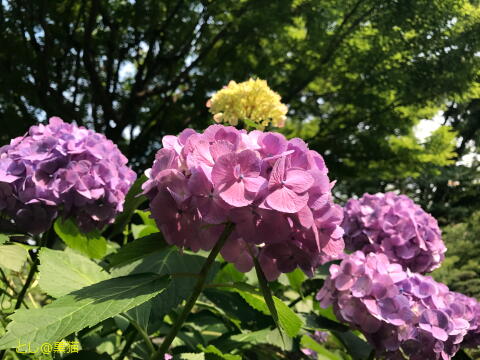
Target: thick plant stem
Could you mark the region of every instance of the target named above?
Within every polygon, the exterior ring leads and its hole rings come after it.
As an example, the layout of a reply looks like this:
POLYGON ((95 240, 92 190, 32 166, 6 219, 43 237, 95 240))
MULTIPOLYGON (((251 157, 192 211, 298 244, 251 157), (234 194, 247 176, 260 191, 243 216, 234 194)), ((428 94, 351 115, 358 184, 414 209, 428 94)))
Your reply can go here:
POLYGON ((210 253, 198 275, 198 279, 191 295, 181 313, 175 321, 172 328, 165 338, 160 347, 159 350, 152 355, 151 360, 163 360, 170 346, 192 309, 205 286, 207 276, 215 259, 227 240, 234 228, 234 224, 229 222, 226 225, 219 239, 210 253))

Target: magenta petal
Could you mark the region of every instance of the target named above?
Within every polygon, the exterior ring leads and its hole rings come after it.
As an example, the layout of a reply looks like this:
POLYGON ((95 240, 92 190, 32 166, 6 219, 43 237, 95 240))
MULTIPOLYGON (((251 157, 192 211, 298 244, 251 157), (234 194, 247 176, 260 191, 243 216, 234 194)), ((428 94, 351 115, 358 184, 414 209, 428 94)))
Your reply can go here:
POLYGON ((280 157, 275 163, 272 170, 269 181, 269 188, 274 187, 280 184, 281 184, 284 179, 285 173, 285 157, 280 157))
POLYGON ((223 183, 228 182, 235 180, 233 173, 233 165, 236 163, 235 158, 235 154, 231 153, 230 154, 226 154, 220 157, 217 161, 213 167, 212 174, 212 180, 214 184, 218 186, 223 183))
POLYGON ((266 202, 272 209, 288 213, 295 213, 299 211, 307 204, 308 198, 308 194, 300 195, 296 194, 295 192, 285 187, 283 187, 275 190, 266 197, 266 202))
POLYGON ((342 291, 350 289, 354 284, 356 279, 351 276, 343 274, 340 274, 335 280, 335 286, 337 290, 342 291))
POLYGON ((302 193, 308 190, 313 184, 313 178, 307 171, 290 169, 287 172, 285 183, 286 186, 297 193, 302 193))
POLYGON ((246 190, 253 193, 257 193, 262 186, 262 185, 266 183, 265 179, 261 177, 247 177, 243 179, 243 182, 246 190))
POLYGON ((162 138, 162 144, 164 148, 169 149, 174 149, 176 144, 178 144, 178 138, 175 136, 171 135, 167 135, 162 138))
POLYGON ((198 163, 202 163, 209 166, 213 166, 214 164, 214 158, 212 153, 211 155, 210 145, 207 141, 201 140, 195 143, 195 151, 193 154, 193 156, 197 162, 198 163))
POLYGON ((297 214, 298 219, 301 225, 306 228, 311 228, 314 222, 314 220, 312 212, 308 206, 304 206, 297 214))
POLYGON ((232 143, 225 141, 221 140, 214 143, 214 144, 210 145, 210 151, 211 155, 215 161, 221 156, 234 151, 234 147, 232 143))
POLYGON ((202 195, 204 196, 210 194, 213 188, 213 184, 211 184, 202 168, 200 168, 197 170, 192 172, 191 176, 188 180, 188 187, 191 193, 195 195, 202 195))
POLYGON ((248 205, 252 203, 253 198, 247 198, 248 196, 245 192, 245 187, 242 181, 235 181, 230 183, 223 186, 219 193, 219 195, 226 203, 230 205, 239 207, 248 205))
POLYGON ((432 326, 431 331, 432 335, 437 339, 442 341, 446 341, 448 339, 448 335, 446 331, 445 330, 435 326, 432 326))
POLYGON ((344 240, 341 238, 337 240, 330 239, 327 243, 322 246, 322 251, 326 254, 332 256, 337 256, 337 255, 342 253, 345 247, 344 240))
POLYGON ((245 177, 257 177, 260 173, 260 161, 257 156, 255 152, 251 150, 244 150, 237 155, 238 163, 241 167, 242 173, 245 177))

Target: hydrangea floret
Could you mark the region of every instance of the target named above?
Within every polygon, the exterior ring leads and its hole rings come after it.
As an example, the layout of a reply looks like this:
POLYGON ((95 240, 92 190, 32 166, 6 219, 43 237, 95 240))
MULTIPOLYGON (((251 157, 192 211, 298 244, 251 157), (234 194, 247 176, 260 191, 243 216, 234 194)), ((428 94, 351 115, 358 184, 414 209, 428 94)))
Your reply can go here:
POLYGON ((344 237, 346 246, 350 251, 361 250, 366 253, 373 252, 386 254, 390 261, 396 262, 415 272, 426 273, 438 268, 445 257, 446 248, 441 238, 441 233, 436 220, 408 197, 404 195, 398 195, 392 192, 387 193, 365 194, 359 199, 350 199, 344 207, 344 219, 342 225, 345 231, 344 237))
POLYGON ((372 345, 377 349, 378 355, 390 359, 433 360, 440 359, 446 360, 451 359, 461 346, 475 344, 471 339, 478 338, 478 302, 464 295, 450 291, 446 285, 436 282, 431 278, 402 269, 401 265, 389 261, 385 254, 370 253, 366 255, 362 252, 358 251, 345 257, 339 265, 331 265, 330 275, 317 295, 317 299, 322 307, 333 305, 334 312, 340 320, 361 331, 372 345), (463 341, 471 342, 462 344, 463 341))
POLYGON ((305 142, 297 138, 289 140, 279 133, 255 131, 250 132, 220 125, 211 125, 202 134, 188 128, 177 136, 165 136, 162 141, 164 147, 158 151, 152 167, 148 174, 149 180, 143 185, 144 193, 149 199, 152 216, 163 233, 168 243, 195 251, 212 249, 226 221, 234 223, 235 229, 223 248, 221 253, 226 260, 232 262, 241 272, 249 271, 253 265, 253 256, 257 256, 267 278, 272 281, 282 272, 288 273, 298 267, 311 275, 317 266, 340 255, 344 248, 341 226, 342 208, 332 202, 331 189, 333 184, 328 177, 328 171, 322 158, 317 152, 310 150, 305 142))
POLYGON ((56 216, 60 215, 66 218, 72 217, 82 230, 87 232, 96 227, 101 227, 113 221, 116 214, 122 211, 125 195, 136 178, 136 174, 126 166, 127 161, 115 144, 102 135, 88 129, 63 122, 60 118, 52 117, 47 125, 32 126, 26 135, 13 139, 10 144, 0 148, 0 212, 16 222, 17 227, 33 234, 41 233, 49 228, 56 216))
POLYGON ((283 127, 286 120, 287 106, 281 103, 281 96, 269 88, 265 80, 257 79, 249 79, 248 81, 237 83, 231 80, 228 85, 221 90, 214 94, 207 104, 217 123, 224 123, 236 126, 240 120, 253 122, 261 128, 263 128, 271 124, 276 127, 283 127))

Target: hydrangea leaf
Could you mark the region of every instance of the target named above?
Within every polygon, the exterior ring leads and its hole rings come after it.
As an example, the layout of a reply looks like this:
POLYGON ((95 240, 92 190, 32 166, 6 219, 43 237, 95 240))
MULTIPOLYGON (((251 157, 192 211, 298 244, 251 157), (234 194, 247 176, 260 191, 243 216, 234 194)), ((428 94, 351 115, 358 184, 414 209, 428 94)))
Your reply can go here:
POLYGON ((15 244, 11 245, 4 245, 0 246, 0 266, 4 267, 11 270, 19 272, 22 268, 28 256, 28 252, 22 247, 18 245, 15 244))
POLYGON ((105 280, 73 292, 56 300, 50 304, 40 309, 19 309, 10 317, 11 321, 7 327, 7 333, 0 341, 0 349, 14 348, 20 344, 28 343, 34 348, 46 342, 53 343, 87 327, 92 326, 104 320, 131 309, 151 299, 164 291, 170 283, 170 277, 149 273, 145 273, 105 280))
POLYGON ((184 353, 179 355, 179 359, 182 360, 205 360, 205 355, 202 353, 184 353))
POLYGON ((156 226, 140 224, 141 225, 133 224, 131 226, 131 231, 134 239, 136 239, 147 236, 151 234, 156 233, 158 232, 158 228, 156 226))
MULTIPOLYGON (((278 298, 274 296, 272 296, 276 311, 278 315, 278 325, 291 337, 295 337, 299 332, 303 324, 302 319, 290 308, 278 298)), ((270 310, 261 292, 254 288, 244 283, 235 283, 230 285, 226 285, 226 289, 230 291, 234 291, 241 295, 250 306, 264 314, 271 315, 270 310)))
MULTIPOLYGON (((167 275, 172 274, 172 284, 168 289, 153 300, 152 307, 152 321, 149 326, 150 331, 155 330, 155 325, 161 325, 152 323, 156 319, 160 321, 166 313, 181 303, 181 301, 189 296, 196 282, 196 278, 193 274, 197 274, 200 270, 205 260, 202 256, 185 253, 180 253, 175 247, 165 247, 158 251, 151 253, 144 257, 128 263, 113 268, 111 272, 112 276, 122 276, 135 273, 152 272, 161 275, 167 275), (192 274, 192 276, 175 276, 175 274, 189 275, 187 273, 192 274)), ((209 274, 207 282, 211 280, 218 270, 218 266, 215 264, 209 274)))
POLYGON ((206 347, 199 345, 199 349, 205 353, 215 354, 218 358, 226 360, 242 360, 241 356, 239 355, 225 354, 216 347, 214 345, 210 345, 206 347))
POLYGON ((300 343, 303 348, 307 348, 312 350, 316 352, 317 354, 317 359, 320 360, 341 360, 344 358, 343 357, 326 349, 326 348, 318 343, 308 335, 303 335, 300 343))
POLYGON ((254 329, 266 327, 271 325, 272 321, 271 317, 260 312, 247 303, 237 292, 231 291, 223 291, 219 289, 212 288, 208 288, 203 291, 203 295, 209 299, 214 304, 216 309, 221 310, 227 316, 229 321, 230 321, 242 330, 249 329, 254 329))
POLYGON ((304 328, 313 330, 316 329, 321 329, 334 330, 342 332, 348 331, 349 327, 343 324, 333 320, 321 315, 317 315, 312 313, 301 313, 304 320, 305 324, 304 328))
POLYGON ((108 257, 107 258, 111 267, 115 267, 120 265, 129 263, 139 259, 143 257, 147 254, 150 254, 166 249, 167 245, 164 240, 162 234, 158 232, 140 238, 133 241, 122 247, 115 253, 108 257))
POLYGON ((110 275, 106 272, 101 267, 91 260, 73 251, 61 251, 44 248, 40 251, 39 282, 39 287, 49 295, 58 298, 71 292, 110 278, 110 275))
POLYGON ((306 275, 298 268, 295 269, 295 270, 291 272, 286 274, 288 278, 290 284, 292 288, 296 291, 300 293, 302 293, 302 284, 305 279, 306 279, 306 275))
POLYGON ((148 333, 148 327, 152 306, 151 302, 147 302, 130 310, 126 313, 127 316, 133 320, 143 329, 148 333))
POLYGON ((293 343, 291 338, 282 339, 278 331, 269 329, 262 329, 262 330, 250 332, 244 332, 244 333, 231 336, 230 339, 237 342, 242 342, 250 344, 270 344, 284 350, 289 351, 292 349, 293 343))
POLYGON ((104 257, 107 251, 107 240, 101 236, 98 230, 83 234, 71 219, 64 220, 60 218, 55 222, 54 227, 55 231, 60 238, 71 248, 89 257, 100 259, 104 257))

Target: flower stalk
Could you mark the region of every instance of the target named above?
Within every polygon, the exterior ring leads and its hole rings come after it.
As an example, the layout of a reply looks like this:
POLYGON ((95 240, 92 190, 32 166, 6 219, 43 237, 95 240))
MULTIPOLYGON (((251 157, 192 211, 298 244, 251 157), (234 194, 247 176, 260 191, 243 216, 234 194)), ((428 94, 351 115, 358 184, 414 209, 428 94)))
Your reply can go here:
POLYGON ((166 353, 190 313, 202 291, 204 290, 208 274, 218 254, 233 231, 235 224, 228 222, 225 227, 217 242, 209 254, 198 275, 198 279, 190 296, 181 313, 175 321, 170 331, 165 338, 160 347, 159 350, 152 355, 151 360, 163 360, 166 353))
POLYGON ((39 253, 42 248, 46 245, 53 232, 53 228, 51 228, 44 232, 39 242, 39 246, 36 253, 31 266, 24 285, 21 290, 18 296, 17 301, 15 305, 15 310, 19 309, 24 301, 25 296, 33 280, 38 269, 39 261, 39 253))

